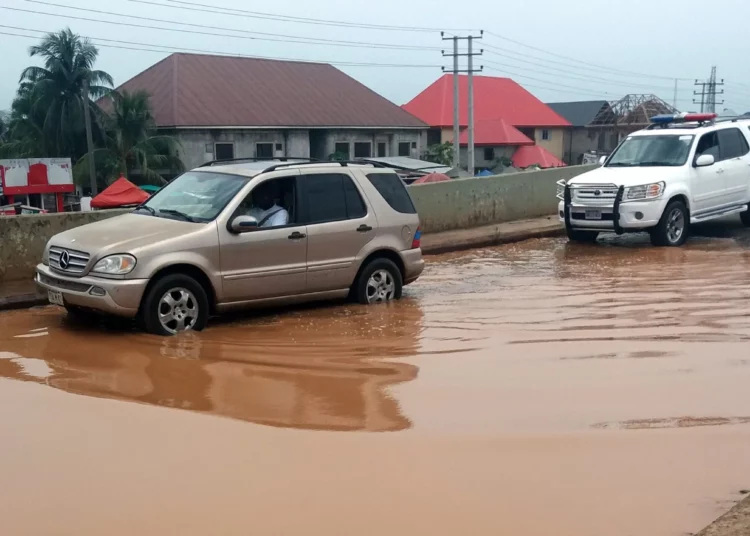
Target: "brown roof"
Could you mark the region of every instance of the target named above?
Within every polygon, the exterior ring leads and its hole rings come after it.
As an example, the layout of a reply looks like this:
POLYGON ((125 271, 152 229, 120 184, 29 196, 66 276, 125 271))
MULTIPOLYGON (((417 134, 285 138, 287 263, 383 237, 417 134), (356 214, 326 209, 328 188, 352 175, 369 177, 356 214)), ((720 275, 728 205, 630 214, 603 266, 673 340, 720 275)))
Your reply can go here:
POLYGON ((123 84, 118 89, 131 91, 146 90, 151 96, 151 104, 158 127, 374 127, 401 128, 427 128, 423 122, 336 68, 327 64, 207 55, 174 53, 123 84))

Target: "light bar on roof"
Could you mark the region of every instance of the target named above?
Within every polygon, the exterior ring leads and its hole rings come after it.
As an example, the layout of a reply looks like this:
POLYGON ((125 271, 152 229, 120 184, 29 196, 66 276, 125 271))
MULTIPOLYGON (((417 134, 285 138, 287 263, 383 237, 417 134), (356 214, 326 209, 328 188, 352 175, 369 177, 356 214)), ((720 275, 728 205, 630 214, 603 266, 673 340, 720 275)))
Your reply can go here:
POLYGON ((658 124, 683 123, 686 122, 698 122, 711 121, 717 117, 717 113, 682 113, 678 114, 668 114, 656 115, 650 119, 651 123, 658 124))

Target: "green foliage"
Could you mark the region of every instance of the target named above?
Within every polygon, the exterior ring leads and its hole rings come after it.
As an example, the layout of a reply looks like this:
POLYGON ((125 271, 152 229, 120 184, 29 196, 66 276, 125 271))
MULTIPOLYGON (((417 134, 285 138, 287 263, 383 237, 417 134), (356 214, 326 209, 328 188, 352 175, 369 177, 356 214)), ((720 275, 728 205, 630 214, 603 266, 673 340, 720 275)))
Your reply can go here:
POLYGON ((426 160, 446 166, 452 166, 453 160, 453 146, 452 142, 444 142, 446 143, 436 144, 428 147, 425 156, 426 160))
POLYGON ((87 98, 90 111, 98 182, 105 185, 115 179, 121 173, 127 176, 135 171, 144 181, 161 185, 164 181, 157 171, 180 172, 184 167, 178 156, 176 139, 166 136, 157 136, 147 94, 143 92, 118 94, 111 89, 113 82, 110 74, 93 68, 99 51, 88 39, 67 30, 48 34, 38 44, 29 48, 29 55, 43 60, 43 67, 32 66, 25 69, 21 76, 17 93, 7 117, 0 119, 0 157, 11 158, 44 157, 69 157, 75 163, 74 178, 78 184, 88 185, 88 160, 85 127, 85 103, 87 98), (111 104, 112 115, 106 114, 97 104, 104 96, 106 104, 111 104))
POLYGON ((331 161, 345 161, 349 160, 349 156, 345 153, 340 152, 336 152, 331 154, 330 154, 328 158, 331 161))

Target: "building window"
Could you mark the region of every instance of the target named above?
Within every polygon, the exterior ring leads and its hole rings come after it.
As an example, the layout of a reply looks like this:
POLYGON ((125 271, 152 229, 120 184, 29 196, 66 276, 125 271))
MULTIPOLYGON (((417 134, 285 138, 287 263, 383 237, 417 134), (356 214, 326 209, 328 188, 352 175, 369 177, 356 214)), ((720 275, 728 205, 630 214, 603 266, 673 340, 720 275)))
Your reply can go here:
POLYGON ((235 158, 234 143, 215 143, 214 150, 214 155, 217 160, 224 160, 231 159, 235 158))
POLYGON ((542 140, 549 140, 550 138, 550 133, 548 129, 542 129, 542 133, 541 136, 542 140))
POLYGON ((372 146, 371 142, 354 142, 354 158, 370 158, 372 155, 372 146))
POLYGON ((407 157, 411 156, 410 146, 411 146, 409 142, 399 142, 398 147, 398 156, 403 157, 407 157))
POLYGON ((387 148, 387 144, 384 142, 379 142, 377 145, 377 156, 380 157, 386 157, 387 148))
POLYGON ((273 143, 256 143, 256 157, 261 158, 273 158, 273 143))
POLYGON ((494 148, 490 147, 486 147, 485 149, 484 147, 484 160, 487 161, 493 161, 495 158, 495 152, 494 148))
POLYGON ((278 153, 279 152, 283 151, 283 145, 280 143, 276 143, 275 145, 275 149, 278 153))
POLYGON ((347 142, 336 142, 334 148, 334 153, 337 158, 346 160, 350 159, 350 144, 347 142))

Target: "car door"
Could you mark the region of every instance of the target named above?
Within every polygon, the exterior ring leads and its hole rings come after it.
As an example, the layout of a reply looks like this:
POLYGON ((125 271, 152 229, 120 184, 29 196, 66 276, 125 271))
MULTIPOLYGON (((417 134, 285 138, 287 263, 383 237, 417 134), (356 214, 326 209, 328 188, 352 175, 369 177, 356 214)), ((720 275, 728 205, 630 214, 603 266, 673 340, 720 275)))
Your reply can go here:
POLYGON ((304 294, 306 287, 307 231, 305 224, 299 224, 299 190, 296 171, 287 171, 285 175, 276 174, 267 179, 254 183, 251 190, 232 212, 232 216, 218 228, 219 236, 224 301, 237 302, 304 294), (278 192, 274 203, 288 212, 288 224, 274 227, 261 227, 256 230, 239 234, 232 232, 230 226, 232 219, 238 215, 252 214, 253 192, 258 192, 258 187, 270 185, 275 187, 278 192))
POLYGON ((356 259, 361 250, 376 236, 378 224, 375 214, 366 202, 366 197, 348 172, 343 167, 341 172, 317 172, 313 170, 302 172, 300 178, 303 220, 307 227, 308 240, 307 247, 307 292, 319 292, 346 289, 352 284, 357 268, 356 259))
POLYGON ((748 155, 750 148, 744 135, 737 127, 721 129, 717 132, 724 175, 727 190, 728 202, 734 205, 747 203, 750 184, 750 162, 748 155))
POLYGON ((725 204, 727 199, 725 173, 723 164, 720 160, 720 147, 716 131, 703 134, 697 143, 691 176, 692 203, 691 212, 694 217, 709 213, 720 208, 725 204), (715 157, 716 162, 710 166, 700 167, 694 166, 697 158, 705 154, 709 154, 715 157))

